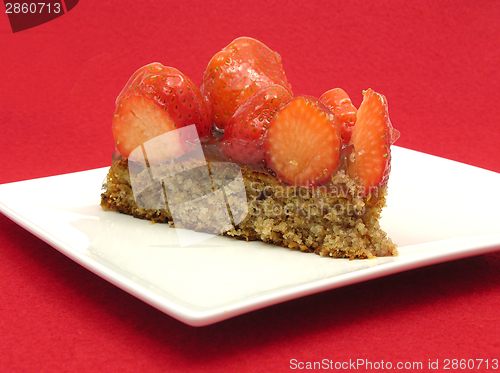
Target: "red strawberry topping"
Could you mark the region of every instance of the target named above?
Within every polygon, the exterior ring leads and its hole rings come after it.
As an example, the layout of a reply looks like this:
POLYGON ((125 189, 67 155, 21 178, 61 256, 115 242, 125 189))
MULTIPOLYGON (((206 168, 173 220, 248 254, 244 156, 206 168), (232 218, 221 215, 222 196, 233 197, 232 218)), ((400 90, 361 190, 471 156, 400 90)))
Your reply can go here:
MULTIPOLYGON (((117 148, 123 157, 127 158, 134 149, 140 146, 145 142, 172 130, 195 124, 201 141, 205 141, 211 137, 211 125, 207 108, 199 90, 191 80, 175 68, 166 67, 158 63, 152 63, 141 68, 134 73, 116 100, 116 108, 112 126, 113 133, 117 148)), ((183 148, 182 142, 186 139, 179 138, 179 144, 171 144, 176 150, 172 149, 173 155, 183 148)))
POLYGON ((348 169, 349 175, 353 178, 360 178, 366 194, 370 193, 371 189, 387 183, 390 170, 390 145, 394 143, 399 137, 399 132, 393 128, 389 118, 387 100, 384 96, 368 88, 364 93, 364 98, 359 108, 356 123, 354 127, 351 140, 354 148, 353 153, 349 158, 348 169))
POLYGON ((288 82, 284 73, 280 55, 270 49, 261 42, 251 38, 242 37, 235 40, 214 56, 209 63, 205 71, 202 84, 200 88, 205 99, 210 104, 212 111, 212 122, 216 128, 223 130, 229 120, 241 104, 256 93, 264 86, 271 84, 278 84, 291 91, 291 86, 288 82))
POLYGON ((336 88, 326 92, 320 97, 320 101, 324 103, 332 111, 340 125, 341 131, 341 135, 343 144, 348 145, 350 141, 354 124, 356 123, 357 111, 356 107, 352 104, 351 100, 345 91, 340 88, 336 88))
POLYGON ((315 98, 304 96, 297 96, 281 109, 271 122, 265 140, 266 159, 268 167, 275 172, 279 179, 289 184, 308 187, 312 187, 325 182, 329 180, 339 164, 340 138, 339 128, 331 111, 315 98))
POLYGON ((264 166, 264 157, 263 141, 269 125, 272 119, 282 106, 292 99, 290 92, 286 89, 279 85, 273 84, 263 88, 256 94, 244 102, 230 119, 225 127, 225 131, 220 144, 220 148, 226 156, 237 163, 245 165, 250 165, 255 167, 264 166))

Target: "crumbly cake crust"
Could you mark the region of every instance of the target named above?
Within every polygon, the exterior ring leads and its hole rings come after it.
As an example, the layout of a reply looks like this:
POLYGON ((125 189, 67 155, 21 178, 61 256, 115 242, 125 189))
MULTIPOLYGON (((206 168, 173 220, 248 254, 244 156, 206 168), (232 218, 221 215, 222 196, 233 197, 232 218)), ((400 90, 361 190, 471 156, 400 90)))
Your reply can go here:
MULTIPOLYGON (((337 172, 328 186, 312 188, 285 186, 269 175, 245 168, 241 168, 246 195, 246 206, 237 206, 241 201, 230 182, 234 179, 234 168, 221 169, 225 163, 209 163, 211 173, 218 166, 218 178, 212 180, 212 191, 224 188, 226 201, 231 207, 232 224, 225 226, 218 232, 214 232, 210 224, 203 224, 218 216, 199 216, 205 212, 197 212, 197 216, 190 218, 190 214, 183 214, 184 218, 175 220, 175 227, 226 235, 245 240, 259 240, 292 249, 338 258, 372 258, 378 256, 398 255, 396 246, 379 225, 380 213, 386 202, 387 186, 378 187, 367 196, 363 196, 355 182, 342 171, 337 172), (239 211, 248 211, 242 222, 237 216, 239 211)), ((167 204, 156 201, 158 194, 166 197, 164 188, 170 188, 175 191, 175 198, 181 201, 194 194, 207 195, 207 191, 201 189, 199 179, 204 176, 196 171, 190 172, 172 182, 164 180, 148 186, 145 180, 142 193, 134 195, 131 184, 130 171, 134 172, 134 163, 123 159, 114 162, 108 173, 105 188, 101 196, 101 205, 103 209, 174 226, 173 219, 168 203, 175 203, 179 201, 169 200, 167 204)), ((145 169, 136 179, 150 180, 150 176, 145 169)), ((207 198, 206 203, 217 203, 207 198)))

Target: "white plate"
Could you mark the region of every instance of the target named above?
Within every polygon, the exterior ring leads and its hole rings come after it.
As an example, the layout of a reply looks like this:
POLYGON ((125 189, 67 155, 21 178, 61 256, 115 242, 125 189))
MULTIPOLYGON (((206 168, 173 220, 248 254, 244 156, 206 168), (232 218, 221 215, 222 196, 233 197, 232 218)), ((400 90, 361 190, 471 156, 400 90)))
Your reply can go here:
POLYGON ((0 211, 25 228, 69 257, 98 275, 178 320, 194 326, 204 326, 264 307, 307 295, 419 267, 490 252, 500 249, 500 199, 494 198, 500 189, 500 174, 394 146, 388 206, 383 213, 382 226, 399 246, 399 257, 359 260, 333 259, 286 249, 258 242, 245 242, 218 236, 196 245, 181 248, 174 230, 163 224, 155 224, 112 212, 103 212, 99 206, 101 185, 108 168, 0 185, 0 211))

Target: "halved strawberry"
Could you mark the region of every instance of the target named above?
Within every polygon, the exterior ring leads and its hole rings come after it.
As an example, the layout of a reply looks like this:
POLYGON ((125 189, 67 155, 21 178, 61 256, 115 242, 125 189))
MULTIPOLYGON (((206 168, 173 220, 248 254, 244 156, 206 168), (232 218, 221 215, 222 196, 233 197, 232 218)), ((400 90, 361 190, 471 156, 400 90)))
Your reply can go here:
POLYGON ((258 40, 246 37, 241 37, 233 41, 212 58, 205 71, 202 84, 200 88, 206 101, 210 103, 212 112, 212 121, 215 126, 222 131, 241 103, 255 94, 264 86, 271 84, 278 84, 291 91, 291 86, 288 82, 284 73, 280 55, 270 49, 258 40))
POLYGON ((328 181, 331 177, 333 171, 339 166, 340 134, 339 128, 331 111, 318 100, 312 97, 302 96, 297 96, 281 109, 271 122, 265 140, 266 159, 268 167, 275 172, 279 179, 293 185, 311 187, 328 181))
POLYGON ((364 97, 357 114, 357 120, 353 130, 351 141, 353 145, 353 152, 349 158, 347 170, 351 177, 360 179, 366 194, 370 193, 371 189, 387 183, 390 170, 390 162, 391 158, 390 147, 399 137, 399 132, 393 128, 389 118, 387 100, 384 96, 368 88, 364 93, 364 97))
POLYGON ((263 88, 256 94, 243 103, 229 120, 225 128, 224 134, 219 145, 223 153, 231 160, 237 163, 256 167, 264 165, 265 152, 263 146, 264 136, 272 119, 282 106, 292 99, 290 92, 285 88, 279 85, 273 84, 263 88))
POLYGON ((355 124, 357 115, 357 108, 353 105, 351 100, 345 91, 340 88, 336 88, 326 92, 320 97, 320 101, 324 103, 332 111, 340 125, 342 141, 343 144, 348 145, 350 141, 354 124, 355 124))
MULTIPOLYGON (((191 80, 175 68, 163 66, 159 63, 152 63, 141 68, 134 73, 116 100, 116 107, 112 127, 113 133, 117 148, 123 157, 127 158, 133 150, 148 141, 167 132, 194 124, 197 130, 200 140, 204 141, 211 137, 211 125, 207 108, 199 90, 191 80)), ((171 154, 176 154, 183 149, 185 138, 180 137, 177 144, 171 143, 171 154)), ((164 148, 163 153, 168 154, 169 150, 164 148)))

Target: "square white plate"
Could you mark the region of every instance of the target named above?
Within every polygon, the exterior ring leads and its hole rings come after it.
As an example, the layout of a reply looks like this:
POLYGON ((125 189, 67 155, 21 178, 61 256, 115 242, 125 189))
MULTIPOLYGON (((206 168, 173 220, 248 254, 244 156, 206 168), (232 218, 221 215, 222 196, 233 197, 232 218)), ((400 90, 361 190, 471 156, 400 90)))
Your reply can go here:
POLYGON ((178 320, 193 326, 204 326, 254 310, 307 295, 415 268, 500 250, 500 199, 490 197, 500 191, 500 174, 394 146, 388 205, 383 214, 381 225, 399 246, 399 257, 364 260, 333 259, 286 249, 260 242, 246 242, 219 236, 192 246, 180 247, 175 230, 164 224, 155 224, 120 214, 102 211, 99 205, 101 184, 107 173, 107 168, 0 185, 0 211, 20 225, 88 269, 105 279, 178 320))

